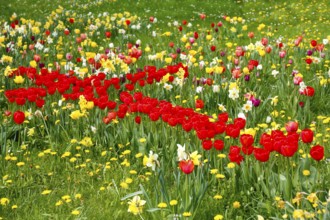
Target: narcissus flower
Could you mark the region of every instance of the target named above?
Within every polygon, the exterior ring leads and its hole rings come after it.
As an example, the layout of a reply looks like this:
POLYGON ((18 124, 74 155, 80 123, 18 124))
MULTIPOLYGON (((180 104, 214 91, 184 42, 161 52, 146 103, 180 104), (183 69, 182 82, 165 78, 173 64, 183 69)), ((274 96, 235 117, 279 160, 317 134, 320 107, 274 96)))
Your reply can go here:
POLYGON ((159 155, 152 152, 154 151, 150 151, 149 153, 149 157, 145 156, 143 160, 143 164, 148 167, 151 167, 154 172, 156 168, 156 165, 159 165, 158 156, 159 155))
POLYGON ((141 199, 140 196, 134 196, 133 199, 128 202, 129 206, 128 211, 129 212, 133 213, 134 215, 141 214, 143 210, 143 206, 145 205, 146 201, 141 199))

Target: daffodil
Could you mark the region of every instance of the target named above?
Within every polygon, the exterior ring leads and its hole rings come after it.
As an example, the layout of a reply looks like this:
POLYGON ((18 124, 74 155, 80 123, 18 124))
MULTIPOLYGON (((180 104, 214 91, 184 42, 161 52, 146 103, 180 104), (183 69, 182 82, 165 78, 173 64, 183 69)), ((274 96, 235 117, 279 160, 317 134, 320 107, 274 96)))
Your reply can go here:
POLYGON ((128 202, 129 208, 128 207, 128 212, 133 213, 135 215, 141 214, 143 210, 143 206, 145 205, 146 201, 141 199, 140 196, 134 196, 133 199, 128 202))

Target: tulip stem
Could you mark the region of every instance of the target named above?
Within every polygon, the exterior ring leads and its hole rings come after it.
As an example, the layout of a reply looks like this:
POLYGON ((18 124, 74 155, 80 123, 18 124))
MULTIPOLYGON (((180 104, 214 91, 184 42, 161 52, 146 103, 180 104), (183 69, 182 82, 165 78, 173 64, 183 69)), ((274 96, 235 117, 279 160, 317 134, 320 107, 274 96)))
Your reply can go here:
POLYGON ((186 194, 186 198, 185 211, 189 211, 186 209, 188 209, 189 205, 188 198, 189 200, 189 183, 188 174, 186 174, 186 175, 185 179, 186 178, 185 182, 186 194))

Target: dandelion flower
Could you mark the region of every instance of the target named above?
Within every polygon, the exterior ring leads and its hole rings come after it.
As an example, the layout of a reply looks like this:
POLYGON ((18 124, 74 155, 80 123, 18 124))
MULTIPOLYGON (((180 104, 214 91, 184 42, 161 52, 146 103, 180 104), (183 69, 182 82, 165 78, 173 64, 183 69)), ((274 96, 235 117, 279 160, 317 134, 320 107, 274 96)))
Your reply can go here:
POLYGON ((241 206, 240 202, 236 201, 233 203, 233 207, 236 209, 240 208, 241 206))

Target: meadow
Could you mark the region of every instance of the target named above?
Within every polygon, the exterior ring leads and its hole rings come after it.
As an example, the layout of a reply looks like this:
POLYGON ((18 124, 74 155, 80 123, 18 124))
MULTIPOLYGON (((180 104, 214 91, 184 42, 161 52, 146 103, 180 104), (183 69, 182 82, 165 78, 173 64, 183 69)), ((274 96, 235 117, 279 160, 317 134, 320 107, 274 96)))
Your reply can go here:
POLYGON ((234 1, 230 0, 180 1, 169 0, 157 1, 84 0, 52 1, 13 0, 9 3, 0 1, 0 122, 0 219, 237 219, 330 219, 330 102, 330 55, 329 51, 330 29, 329 1, 281 1, 234 1))

